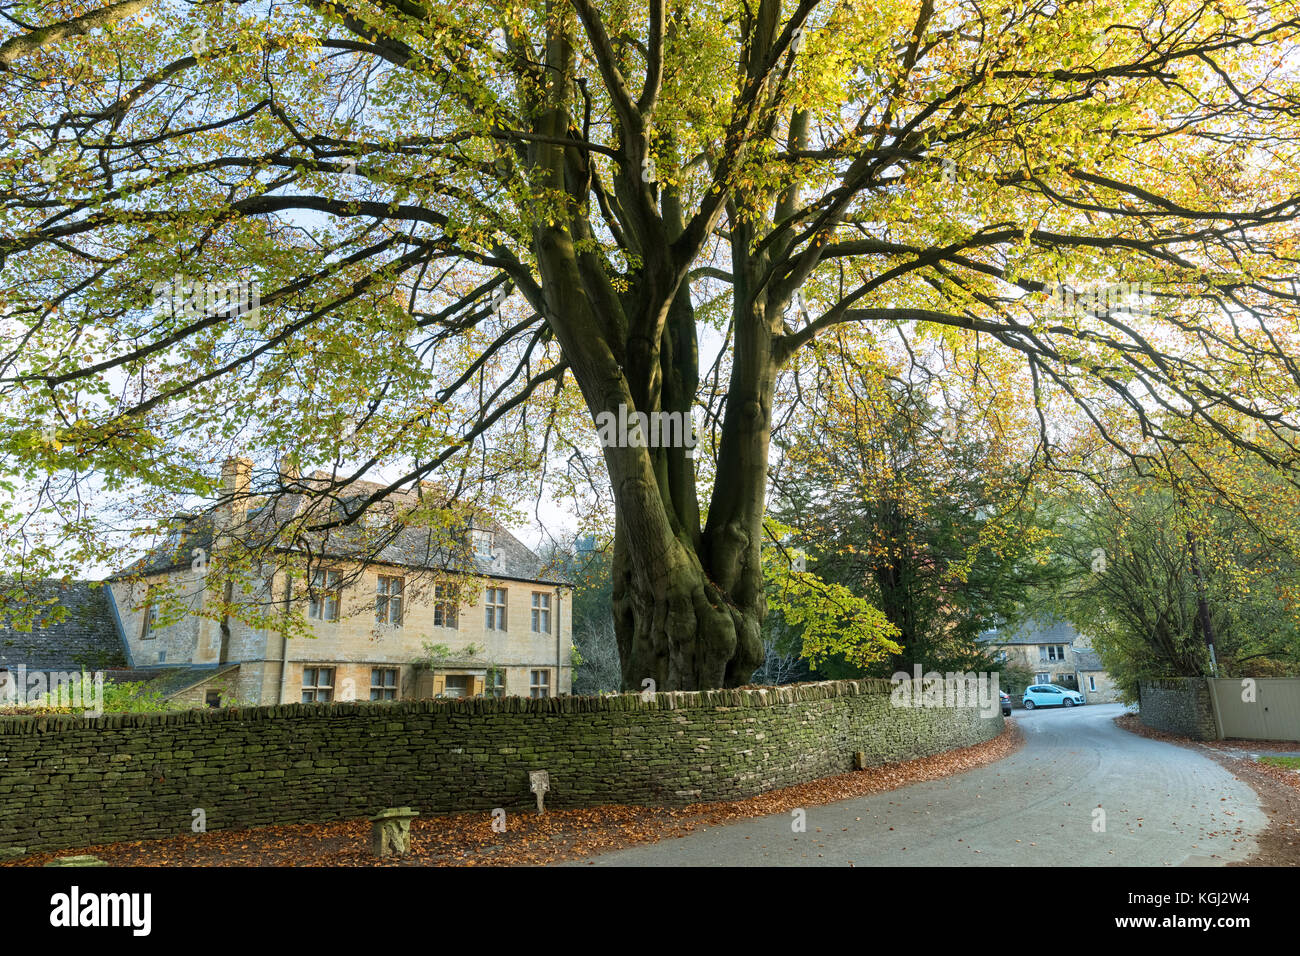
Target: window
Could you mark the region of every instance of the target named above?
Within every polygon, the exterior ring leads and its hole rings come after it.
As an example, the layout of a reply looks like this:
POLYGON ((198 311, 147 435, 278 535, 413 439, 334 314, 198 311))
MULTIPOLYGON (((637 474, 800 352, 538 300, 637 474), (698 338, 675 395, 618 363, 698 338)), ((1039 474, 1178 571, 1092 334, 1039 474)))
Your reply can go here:
POLYGON ((444 686, 444 697, 459 698, 469 695, 472 688, 472 675, 446 675, 444 686))
POLYGON ((488 588, 486 592, 485 611, 485 626, 487 630, 496 630, 505 631, 507 627, 507 588, 488 588))
POLYGON ((458 625, 457 605, 454 599, 454 591, 449 585, 436 584, 434 591, 434 626, 456 629, 458 625))
POLYGON ((220 691, 210 690, 205 693, 205 705, 209 708, 216 708, 220 707, 220 702, 221 696, 220 691))
POLYGON ((383 502, 374 504, 367 508, 364 514, 363 522, 367 528, 376 529, 389 529, 395 522, 395 510, 392 502, 383 502))
POLYGON ((155 636, 154 631, 156 626, 157 616, 157 608, 151 597, 144 610, 143 619, 143 625, 141 639, 153 639, 155 636))
POLYGON ((376 623, 401 626, 403 618, 403 602, 404 580, 401 576, 378 575, 376 610, 376 623))
POLYGON ((336 571, 318 571, 313 573, 311 580, 308 617, 326 621, 337 621, 339 617, 339 587, 342 575, 336 571))
POLYGON ((381 700, 396 700, 398 695, 398 668, 372 668, 371 673, 370 700, 374 701, 381 700))
POLYGON ((531 624, 532 632, 550 634, 551 630, 550 620, 551 616, 551 594, 546 592, 532 592, 531 624))
POLYGON ((506 675, 504 669, 495 669, 487 671, 486 684, 486 695, 490 697, 502 698, 506 696, 506 675))
POLYGON ((1036 681, 1041 684, 1048 683, 1051 677, 1050 673, 1042 672, 1036 674, 1036 681))
POLYGON ((1041 661, 1065 661, 1066 645, 1046 645, 1039 648, 1041 661))
POLYGON ((306 703, 331 701, 333 696, 334 668, 320 667, 304 667, 302 683, 302 702, 306 703))
POLYGON ((1088 689, 1092 692, 1096 692, 1097 688, 1096 687, 1095 676, 1090 675, 1088 678, 1088 689))
POLYGON ((543 670, 532 670, 530 673, 530 697, 535 698, 544 698, 550 696, 550 672, 548 668, 543 670))
POLYGON ((477 558, 488 559, 492 558, 493 536, 493 531, 482 529, 470 529, 470 543, 477 558))

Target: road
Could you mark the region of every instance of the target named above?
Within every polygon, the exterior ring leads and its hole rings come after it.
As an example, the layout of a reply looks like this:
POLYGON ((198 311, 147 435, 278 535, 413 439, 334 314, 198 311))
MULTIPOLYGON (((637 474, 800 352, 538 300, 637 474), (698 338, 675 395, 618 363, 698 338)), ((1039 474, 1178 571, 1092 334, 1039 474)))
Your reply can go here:
POLYGON ((1123 866, 1219 865, 1249 856, 1266 820, 1253 790, 1210 759, 1190 749, 1131 735, 1112 723, 1125 708, 1117 704, 1015 713, 1012 718, 1024 732, 1025 746, 1006 759, 969 772, 868 797, 806 808, 806 832, 794 832, 792 815, 766 816, 578 861, 575 865, 688 866, 1060 865, 1123 866))

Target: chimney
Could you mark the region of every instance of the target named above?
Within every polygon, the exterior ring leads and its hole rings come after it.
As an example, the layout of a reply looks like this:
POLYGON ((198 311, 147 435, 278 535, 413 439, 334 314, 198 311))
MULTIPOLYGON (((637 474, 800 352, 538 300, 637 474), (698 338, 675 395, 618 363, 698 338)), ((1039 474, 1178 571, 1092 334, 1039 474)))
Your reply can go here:
POLYGON ((247 513, 251 480, 252 460, 244 457, 228 458, 223 464, 221 475, 221 496, 217 511, 219 524, 226 528, 234 527, 243 523, 247 513))
POLYGON ((288 487, 300 479, 301 475, 297 452, 288 452, 280 458, 279 466, 282 485, 288 487))

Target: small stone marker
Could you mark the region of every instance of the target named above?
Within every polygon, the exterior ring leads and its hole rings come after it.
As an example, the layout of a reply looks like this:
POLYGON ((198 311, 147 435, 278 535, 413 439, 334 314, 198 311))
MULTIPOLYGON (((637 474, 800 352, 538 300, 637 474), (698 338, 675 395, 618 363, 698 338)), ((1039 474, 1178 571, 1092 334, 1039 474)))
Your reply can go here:
POLYGON ((530 791, 536 795, 537 803, 537 811, 539 815, 543 812, 544 795, 549 791, 549 776, 548 772, 544 770, 529 772, 530 786, 530 791))
POLYGON ((370 819, 372 826, 372 854, 377 857, 400 856, 408 855, 410 848, 410 822, 420 814, 409 806, 383 810, 370 819))
POLYGON ((107 863, 91 855, 80 855, 62 858, 57 858, 46 863, 44 866, 49 867, 107 867, 107 863))
POLYGON ((855 768, 858 770, 863 770, 867 769, 866 753, 860 751, 855 753, 854 758, 855 768))

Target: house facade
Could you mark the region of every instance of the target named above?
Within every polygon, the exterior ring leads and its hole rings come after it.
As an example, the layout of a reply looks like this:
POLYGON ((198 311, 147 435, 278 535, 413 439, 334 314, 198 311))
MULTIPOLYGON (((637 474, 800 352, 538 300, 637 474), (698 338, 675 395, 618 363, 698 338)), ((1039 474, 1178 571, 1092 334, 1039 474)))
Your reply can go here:
POLYGON ((1076 671, 1079 689, 1089 703, 1104 703, 1121 701, 1120 691, 1105 669, 1095 651, 1088 647, 1079 649, 1076 655, 1076 671))
POLYGON ((1057 619, 1034 618, 1015 629, 999 629, 986 632, 980 636, 980 641, 996 652, 1000 659, 1029 671, 1035 684, 1054 684, 1079 690, 1089 703, 1106 703, 1119 700, 1119 694, 1092 647, 1090 638, 1082 634, 1069 622, 1057 619))
MULTIPOLYGON (((260 506, 250 493, 251 508, 219 511, 213 526, 196 525, 194 534, 109 580, 109 597, 132 669, 169 674, 171 700, 195 706, 251 705, 483 696, 546 697, 570 693, 572 684, 571 585, 547 573, 540 558, 499 525, 484 521, 472 530, 473 546, 457 566, 417 528, 404 528, 374 553, 359 561, 347 541, 320 550, 306 571, 277 567, 232 586, 210 571, 209 548, 270 516, 281 522, 302 504, 291 500, 260 506), (260 627, 222 610, 246 602, 265 611, 260 627), (295 616, 300 624, 296 636, 288 621, 295 616)), ((228 499, 247 489, 246 463, 237 460, 225 473, 228 499)), ((369 496, 379 485, 353 482, 345 490, 352 497, 369 496)), ((330 480, 318 474, 294 481, 301 487, 330 480)))

